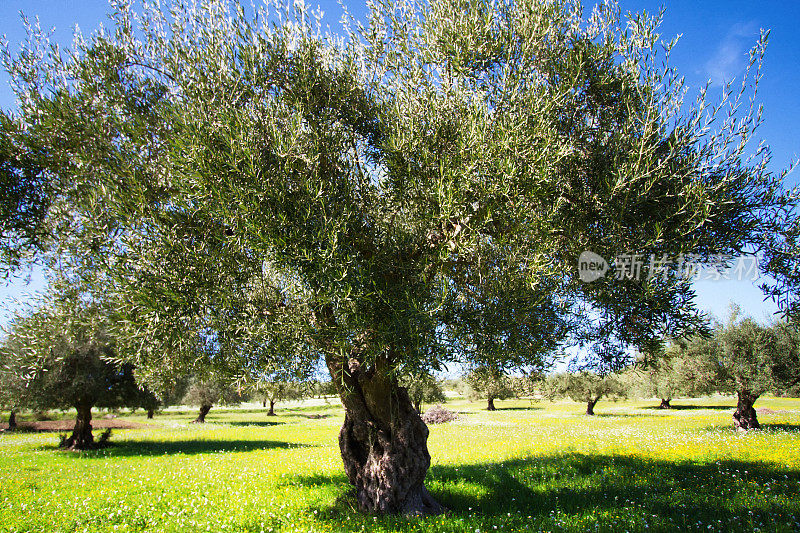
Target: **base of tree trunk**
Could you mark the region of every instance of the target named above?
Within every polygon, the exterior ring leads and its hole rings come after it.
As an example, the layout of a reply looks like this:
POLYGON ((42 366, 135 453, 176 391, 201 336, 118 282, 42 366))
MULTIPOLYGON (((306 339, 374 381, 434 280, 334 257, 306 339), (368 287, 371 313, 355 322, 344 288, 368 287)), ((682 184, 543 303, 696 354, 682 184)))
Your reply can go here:
POLYGON ((205 418, 212 406, 210 405, 202 405, 199 412, 198 417, 191 423, 205 423, 205 418))
POLYGON ((661 399, 661 402, 659 408, 662 409, 671 409, 671 405, 670 404, 671 399, 661 399))
POLYGON ((486 410, 489 411, 494 411, 497 409, 496 408, 494 404, 494 400, 493 398, 489 398, 487 402, 487 406, 486 410))
POLYGON ((269 412, 268 410, 267 416, 276 416, 275 412, 274 411, 274 406, 275 402, 274 401, 270 401, 269 412))
POLYGON ((597 402, 595 401, 588 401, 587 404, 586 415, 591 416, 595 415, 594 410, 594 406, 595 406, 597 402))
POLYGON ((760 425, 757 419, 757 414, 753 405, 759 396, 747 391, 740 391, 738 394, 737 408, 733 415, 734 422, 734 426, 737 430, 746 431, 753 429, 759 429, 760 425))
POLYGON ((17 428, 16 416, 16 412, 15 411, 11 411, 9 415, 8 424, 8 429, 9 431, 14 430, 17 428))
POLYGON ((427 439, 428 429, 415 412, 419 422, 407 421, 398 433, 410 433, 410 435, 397 435, 396 442, 388 441, 379 429, 378 440, 371 444, 362 440, 363 424, 346 415, 344 424, 341 430, 339 440, 346 472, 356 488, 356 497, 360 509, 364 512, 382 514, 400 514, 410 516, 425 516, 442 514, 444 509, 429 493, 420 479, 424 477, 430 464, 430 457, 425 446, 420 448, 419 441, 427 439))
POLYGON ((153 411, 152 409, 147 411, 147 419, 153 419, 154 415, 154 409, 153 411))
POLYGON ((345 419, 339 435, 339 445, 346 473, 355 490, 358 507, 362 512, 380 514, 397 514, 409 516, 423 516, 441 514, 445 510, 428 492, 424 485, 424 479, 430 465, 430 457, 427 447, 428 429, 415 409, 405 389, 398 386, 396 379, 387 371, 385 366, 363 368, 361 363, 352 359, 347 362, 347 372, 343 372, 344 362, 339 358, 326 360, 335 382, 345 381, 339 395, 345 408, 345 419))
POLYGON ((91 411, 91 406, 78 406, 76 419, 72 434, 67 438, 63 438, 60 444, 60 448, 67 450, 90 450, 98 447, 94 440, 91 423, 92 416, 91 411))

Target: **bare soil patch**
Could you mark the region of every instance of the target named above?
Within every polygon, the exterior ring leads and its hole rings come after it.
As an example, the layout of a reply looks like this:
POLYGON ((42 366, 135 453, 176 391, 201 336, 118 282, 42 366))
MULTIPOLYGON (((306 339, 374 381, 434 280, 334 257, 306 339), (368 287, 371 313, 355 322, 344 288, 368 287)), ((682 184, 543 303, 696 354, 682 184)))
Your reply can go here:
MULTIPOLYGON (((42 432, 56 432, 71 431, 75 425, 75 420, 58 420, 56 421, 21 421, 17 423, 17 431, 42 432)), ((104 429, 108 428, 117 429, 138 429, 148 426, 144 424, 116 419, 95 419, 91 421, 93 429, 104 429)), ((4 431, 8 428, 8 423, 0 423, 0 430, 4 431)))
POLYGON ((778 409, 780 410, 775 410, 768 408, 756 408, 757 413, 759 414, 763 414, 767 415, 772 414, 783 414, 790 413, 792 412, 788 410, 778 409))

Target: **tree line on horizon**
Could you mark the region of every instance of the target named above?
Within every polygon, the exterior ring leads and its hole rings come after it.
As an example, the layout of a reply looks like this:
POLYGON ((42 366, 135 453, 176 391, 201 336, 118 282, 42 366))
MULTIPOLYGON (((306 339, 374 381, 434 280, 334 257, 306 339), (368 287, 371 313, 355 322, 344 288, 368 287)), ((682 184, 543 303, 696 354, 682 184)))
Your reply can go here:
MULTIPOLYGON (((602 399, 616 400, 625 397, 660 398, 660 409, 670 409, 672 398, 698 397, 718 393, 737 394, 737 406, 733 415, 735 428, 746 430, 760 428, 753 404, 764 393, 800 397, 800 331, 795 324, 779 320, 766 327, 742 315, 740 309, 733 306, 726 322, 716 322, 710 334, 665 342, 659 354, 639 354, 633 363, 615 372, 601 373, 586 369, 558 372, 504 373, 484 367, 475 368, 456 379, 441 380, 428 373, 404 376, 401 382, 419 415, 423 404, 446 404, 445 386, 472 400, 486 400, 489 412, 496 409, 494 401, 515 398, 559 399, 568 398, 586 405, 586 415, 594 415, 594 406, 602 399)), ((97 330, 74 329, 87 321, 66 322, 80 313, 99 313, 64 294, 56 307, 40 307, 15 322, 0 351, 0 407, 9 411, 9 430, 15 429, 18 410, 76 409, 76 420, 72 435, 62 440, 62 447, 85 450, 95 445, 91 424, 91 408, 143 408, 151 419, 155 411, 171 405, 199 405, 199 413, 193 423, 201 423, 214 405, 236 405, 248 401, 261 401, 269 416, 275 416, 275 403, 336 394, 336 386, 309 373, 293 381, 259 381, 247 388, 237 387, 231 375, 214 374, 184 377, 155 392, 136 382, 132 365, 115 361, 114 343, 102 325, 102 317, 96 315, 97 330), (41 343, 49 347, 50 361, 43 363, 29 357, 25 351, 41 343), (26 375, 33 368, 38 372, 26 375)))

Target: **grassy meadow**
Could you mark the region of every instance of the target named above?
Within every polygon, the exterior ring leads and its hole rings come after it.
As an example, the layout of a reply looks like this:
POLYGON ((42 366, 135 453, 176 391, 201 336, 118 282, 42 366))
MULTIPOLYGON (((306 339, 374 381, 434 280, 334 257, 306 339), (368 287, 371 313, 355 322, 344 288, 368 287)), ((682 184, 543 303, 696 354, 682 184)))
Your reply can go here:
POLYGON ((698 400, 675 400, 673 411, 656 410, 657 401, 599 402, 594 418, 583 415, 584 406, 571 402, 549 403, 524 400, 497 402, 498 412, 483 412, 484 404, 455 399, 446 406, 459 412, 459 421, 432 427, 428 443, 433 462, 425 485, 450 511, 447 515, 423 519, 366 516, 358 513, 342 468, 336 437, 344 415, 338 405, 294 405, 269 418, 261 408, 212 409, 205 425, 190 424, 195 410, 169 410, 149 421, 140 413, 121 418, 148 425, 139 429, 115 430, 109 449, 80 453, 56 451, 57 433, 0 433, 0 531, 108 532, 113 531, 314 531, 645 531, 800 531, 800 399, 762 398, 756 403, 764 430, 741 435, 730 429, 734 398, 716 397, 698 400))

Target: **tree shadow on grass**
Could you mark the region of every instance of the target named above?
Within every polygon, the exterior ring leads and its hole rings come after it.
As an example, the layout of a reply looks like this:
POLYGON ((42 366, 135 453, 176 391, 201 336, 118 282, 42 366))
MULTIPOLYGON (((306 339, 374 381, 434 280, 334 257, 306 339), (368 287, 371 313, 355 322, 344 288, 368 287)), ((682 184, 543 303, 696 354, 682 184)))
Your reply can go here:
POLYGON ((689 405, 671 404, 670 409, 661 409, 659 405, 651 405, 638 407, 640 409, 653 410, 667 413, 671 411, 690 410, 727 410, 734 411, 737 407, 734 405, 689 405))
POLYGON ((284 421, 280 421, 277 420, 273 421, 219 421, 215 423, 228 425, 233 426, 244 427, 251 426, 264 427, 268 427, 287 423, 284 421))
POLYGON ((109 446, 101 450, 85 452, 80 456, 94 458, 175 455, 193 455, 238 452, 246 452, 275 449, 287 449, 313 446, 307 444, 265 440, 191 440, 169 441, 130 441, 116 442, 112 440, 109 446))
POLYGON ((634 418, 649 417, 652 415, 641 413, 627 413, 605 412, 595 412, 595 415, 585 415, 586 419, 590 420, 594 417, 601 418, 634 418))
POLYGON ((324 419, 329 418, 333 416, 332 414, 328 413, 309 414, 303 413, 287 412, 287 415, 291 416, 295 416, 302 417, 308 419, 324 419))
MULTIPOLYGON (((659 530, 732 530, 751 531, 756 527, 792 531, 800 520, 800 503, 795 493, 800 477, 800 471, 779 468, 763 462, 721 461, 712 463, 668 462, 627 456, 593 455, 574 453, 515 459, 501 463, 432 466, 426 479, 426 485, 434 497, 451 511, 447 519, 457 523, 460 530, 492 529, 494 525, 500 530, 601 530, 605 531, 654 529, 659 530)), ((319 506, 308 509, 322 520, 330 522, 334 530, 354 529, 376 523, 390 530, 400 523, 425 530, 425 521, 395 517, 366 517, 357 512, 353 492, 343 474, 295 476, 289 483, 311 491, 320 490, 317 500, 319 506)))
MULTIPOLYGON (((747 432, 756 435, 764 431, 793 433, 800 432, 800 424, 790 423, 779 423, 781 422, 768 423, 760 422, 760 429, 754 430, 747 432)), ((733 422, 731 419, 731 423, 710 425, 702 428, 703 431, 712 432, 722 432, 729 433, 732 435, 740 435, 745 433, 733 426, 733 422)))
POLYGON ((784 423, 761 423, 761 429, 766 430, 780 431, 793 432, 800 432, 800 424, 784 423))
POLYGON ((533 405, 531 406, 515 406, 509 407, 497 406, 495 411, 534 411, 543 410, 544 408, 540 406, 533 405))

